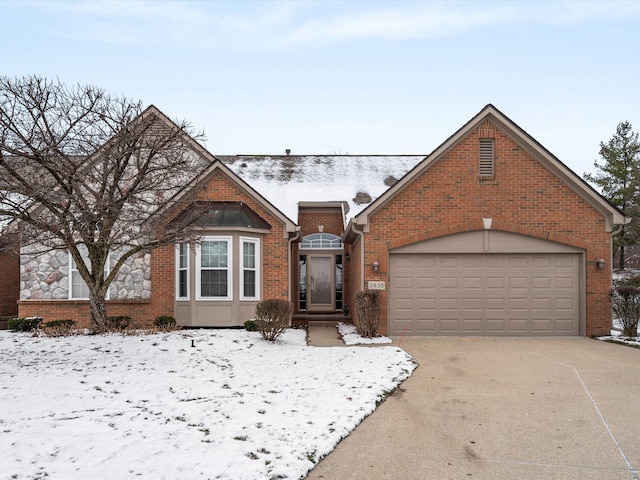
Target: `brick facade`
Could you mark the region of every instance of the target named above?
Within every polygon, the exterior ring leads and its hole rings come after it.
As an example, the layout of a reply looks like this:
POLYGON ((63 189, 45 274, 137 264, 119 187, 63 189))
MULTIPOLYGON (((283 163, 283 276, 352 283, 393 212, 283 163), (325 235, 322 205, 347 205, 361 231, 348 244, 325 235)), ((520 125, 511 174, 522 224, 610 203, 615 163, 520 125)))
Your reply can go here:
MULTIPOLYGON (((486 121, 446 152, 370 217, 365 244, 365 265, 369 266, 375 261, 380 262, 380 270, 376 275, 370 267, 365 267, 365 280, 388 280, 389 249, 450 234, 483 229, 483 218, 492 218, 492 229, 523 234, 584 249, 586 261, 586 332, 588 336, 609 334, 611 318, 607 292, 611 282, 610 268, 598 270, 592 260, 596 258, 611 259, 611 233, 606 231, 603 215, 504 132, 490 122, 486 121), (495 138, 495 177, 488 179, 479 177, 479 138, 495 138)), ((387 332, 387 292, 383 290, 382 333, 387 332)))

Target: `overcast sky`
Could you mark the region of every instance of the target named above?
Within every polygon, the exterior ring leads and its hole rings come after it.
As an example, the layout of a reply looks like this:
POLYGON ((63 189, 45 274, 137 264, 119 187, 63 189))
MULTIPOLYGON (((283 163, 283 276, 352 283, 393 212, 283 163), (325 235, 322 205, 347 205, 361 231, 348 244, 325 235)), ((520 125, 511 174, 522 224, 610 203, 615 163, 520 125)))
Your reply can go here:
POLYGON ((94 84, 112 93, 142 100, 146 105, 154 104, 173 119, 185 119, 207 135, 206 147, 214 154, 281 154, 289 147, 296 154, 428 154, 490 102, 579 174, 593 170, 600 142, 611 138, 618 123, 627 120, 640 129, 640 1, 527 2, 345 1, 237 1, 233 2, 73 1, 14 2, 0 0, 0 74, 14 77, 32 74, 58 78, 66 83, 94 84))

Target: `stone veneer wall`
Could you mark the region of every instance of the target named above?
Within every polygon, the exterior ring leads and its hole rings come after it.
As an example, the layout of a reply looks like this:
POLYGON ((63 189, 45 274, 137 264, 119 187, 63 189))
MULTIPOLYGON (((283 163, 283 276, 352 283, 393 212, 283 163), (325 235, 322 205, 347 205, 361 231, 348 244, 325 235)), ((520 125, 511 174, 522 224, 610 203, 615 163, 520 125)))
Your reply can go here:
MULTIPOLYGON (((20 258, 20 300, 37 299, 69 299, 70 284, 69 271, 69 255, 67 251, 51 251, 36 256, 23 253, 20 258)), ((129 258, 121 268, 109 291, 109 298, 113 300, 136 299, 151 299, 151 254, 143 252, 139 253, 129 258)), ((112 257, 112 264, 115 263, 112 257)))

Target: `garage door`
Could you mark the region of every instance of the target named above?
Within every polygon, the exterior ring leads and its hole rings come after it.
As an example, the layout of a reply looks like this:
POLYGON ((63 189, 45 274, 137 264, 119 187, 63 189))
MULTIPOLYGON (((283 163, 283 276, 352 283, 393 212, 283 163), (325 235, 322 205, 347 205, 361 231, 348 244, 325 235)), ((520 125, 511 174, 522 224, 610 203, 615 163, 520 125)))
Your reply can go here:
POLYGON ((579 335, 580 315, 580 255, 564 253, 539 254, 392 254, 390 258, 391 271, 389 288, 390 306, 389 326, 391 335, 503 335, 536 336, 579 335))

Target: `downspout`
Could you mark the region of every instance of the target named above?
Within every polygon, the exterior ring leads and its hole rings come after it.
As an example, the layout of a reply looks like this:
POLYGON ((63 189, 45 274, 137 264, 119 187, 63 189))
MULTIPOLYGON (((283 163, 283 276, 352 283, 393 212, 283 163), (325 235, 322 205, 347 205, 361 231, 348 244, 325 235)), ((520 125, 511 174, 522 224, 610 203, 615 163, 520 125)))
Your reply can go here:
POLYGON ((351 224, 351 230, 360 237, 362 254, 360 256, 360 290, 364 290, 364 279, 365 257, 365 253, 364 232, 355 229, 355 223, 352 219, 351 224))
POLYGON ((621 232, 625 224, 618 224, 614 230, 612 230, 611 237, 612 240, 610 244, 610 254, 611 264, 610 268, 613 273, 614 267, 614 256, 615 254, 613 238, 614 237, 621 232))
POLYGON ((296 232, 295 236, 289 238, 288 241, 288 301, 292 303, 292 294, 293 286, 291 282, 292 280, 292 268, 291 270, 292 262, 292 246, 293 242, 298 240, 300 237, 301 227, 296 225, 296 232))

